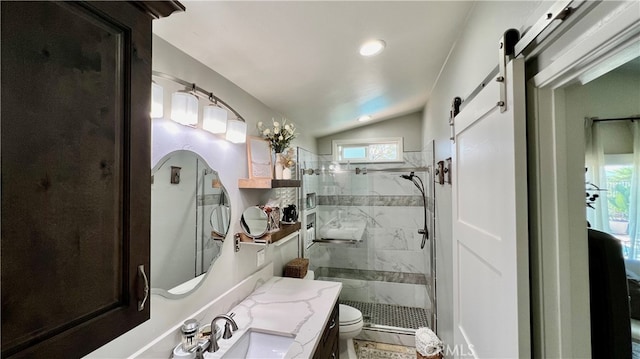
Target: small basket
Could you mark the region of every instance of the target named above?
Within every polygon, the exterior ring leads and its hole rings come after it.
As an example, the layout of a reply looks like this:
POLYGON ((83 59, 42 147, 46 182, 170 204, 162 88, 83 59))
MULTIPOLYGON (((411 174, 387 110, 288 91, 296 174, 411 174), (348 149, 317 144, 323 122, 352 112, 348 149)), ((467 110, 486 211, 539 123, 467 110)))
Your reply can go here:
POLYGON ((307 274, 309 261, 307 258, 296 258, 286 263, 284 270, 284 277, 300 278, 304 278, 307 274))

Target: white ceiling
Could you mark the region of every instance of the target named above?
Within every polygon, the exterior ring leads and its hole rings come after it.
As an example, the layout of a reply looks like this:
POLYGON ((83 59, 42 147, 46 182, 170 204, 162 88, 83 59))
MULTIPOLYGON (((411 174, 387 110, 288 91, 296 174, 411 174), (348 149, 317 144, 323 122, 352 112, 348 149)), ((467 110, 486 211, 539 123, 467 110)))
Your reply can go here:
POLYGON ((311 136, 318 137, 362 125, 355 120, 366 113, 377 121, 416 111, 424 107, 440 71, 472 5, 470 1, 318 1, 254 1, 182 1, 187 11, 154 22, 153 32, 222 75, 295 123, 311 136), (377 38, 386 41, 387 48, 378 56, 366 58, 359 55, 358 48, 363 41, 377 38))

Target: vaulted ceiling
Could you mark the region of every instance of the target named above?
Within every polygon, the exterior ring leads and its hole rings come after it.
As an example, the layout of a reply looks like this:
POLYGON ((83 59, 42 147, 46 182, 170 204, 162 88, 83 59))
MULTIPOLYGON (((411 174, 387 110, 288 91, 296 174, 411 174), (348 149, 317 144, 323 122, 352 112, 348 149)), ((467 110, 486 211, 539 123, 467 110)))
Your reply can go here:
POLYGON ((468 1, 190 1, 182 1, 188 10, 154 22, 154 33, 214 70, 303 128, 313 136, 321 136, 362 125, 356 118, 369 114, 375 122, 420 110, 424 106, 473 4, 468 1), (359 46, 369 39, 383 39, 386 43, 386 49, 378 56, 364 57, 359 54, 359 46))

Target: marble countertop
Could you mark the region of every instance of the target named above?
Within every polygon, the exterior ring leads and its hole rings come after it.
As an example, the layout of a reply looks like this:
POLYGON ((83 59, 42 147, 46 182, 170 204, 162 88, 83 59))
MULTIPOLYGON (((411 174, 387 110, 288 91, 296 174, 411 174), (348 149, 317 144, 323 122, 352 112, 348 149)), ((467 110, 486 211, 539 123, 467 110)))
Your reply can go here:
POLYGON ((338 282, 334 282, 277 277, 273 277, 229 311, 236 313, 234 318, 239 328, 229 340, 219 340, 220 351, 213 353, 209 353, 206 358, 218 358, 242 336, 243 332, 250 328, 271 332, 295 335, 294 343, 290 347, 285 358, 311 358, 317 346, 332 309, 338 298, 342 284, 338 282))

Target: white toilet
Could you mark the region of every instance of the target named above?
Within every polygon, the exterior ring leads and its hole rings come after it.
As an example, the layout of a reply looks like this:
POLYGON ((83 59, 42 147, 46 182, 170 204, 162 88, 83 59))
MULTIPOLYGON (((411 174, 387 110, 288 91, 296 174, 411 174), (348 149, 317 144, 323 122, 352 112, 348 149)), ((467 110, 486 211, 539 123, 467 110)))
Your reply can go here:
MULTIPOLYGON (((360 334, 363 326, 363 317, 361 312, 357 309, 347 305, 339 304, 339 343, 340 357, 346 359, 357 359, 353 339, 360 334)), ((313 271, 308 271, 304 279, 312 280, 314 279, 314 275, 313 271)))
POLYGON ((361 312, 357 309, 347 305, 341 304, 339 306, 339 342, 340 358, 357 359, 353 339, 360 334, 363 326, 363 317, 361 312))

